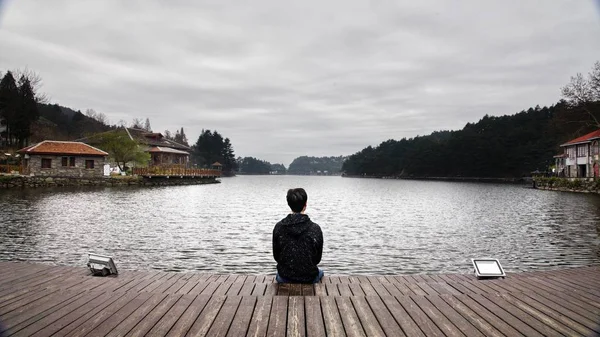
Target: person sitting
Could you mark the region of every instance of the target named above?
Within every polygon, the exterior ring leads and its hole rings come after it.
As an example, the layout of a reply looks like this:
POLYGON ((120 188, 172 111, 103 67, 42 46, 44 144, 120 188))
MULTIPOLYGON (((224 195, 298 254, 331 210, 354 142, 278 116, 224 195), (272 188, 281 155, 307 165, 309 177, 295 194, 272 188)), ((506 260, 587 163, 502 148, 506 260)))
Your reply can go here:
POLYGON ((323 238, 320 226, 310 220, 309 216, 305 214, 308 197, 306 191, 302 187, 288 190, 286 200, 293 213, 287 216, 276 224, 273 231, 273 256, 277 264, 277 270, 276 281, 279 283, 318 283, 324 275, 323 271, 316 266, 321 262, 323 243, 323 238))

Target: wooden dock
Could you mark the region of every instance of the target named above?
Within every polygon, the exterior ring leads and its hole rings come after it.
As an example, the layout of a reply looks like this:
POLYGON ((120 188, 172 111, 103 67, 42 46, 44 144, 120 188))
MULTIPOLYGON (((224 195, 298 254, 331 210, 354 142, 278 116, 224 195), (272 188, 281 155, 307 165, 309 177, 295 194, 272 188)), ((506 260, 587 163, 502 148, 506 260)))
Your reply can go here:
POLYGON ((118 277, 94 277, 84 268, 10 262, 0 262, 0 321, 6 336, 278 336, 528 336, 600 336, 600 266, 525 273, 508 275, 506 279, 478 280, 472 275, 449 274, 389 276, 325 276, 321 283, 313 285, 277 285, 272 275, 221 275, 201 273, 172 273, 153 271, 122 271, 118 277))

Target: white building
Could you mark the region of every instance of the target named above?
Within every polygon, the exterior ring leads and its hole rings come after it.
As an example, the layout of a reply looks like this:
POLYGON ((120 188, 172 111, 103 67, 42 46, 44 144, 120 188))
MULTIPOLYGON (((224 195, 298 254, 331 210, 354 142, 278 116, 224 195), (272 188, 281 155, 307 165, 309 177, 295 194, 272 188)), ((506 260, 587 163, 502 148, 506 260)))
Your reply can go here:
POLYGON ((564 177, 593 178, 600 177, 599 171, 600 159, 600 129, 560 145, 563 149, 563 153, 554 157, 556 162, 557 174, 564 177))

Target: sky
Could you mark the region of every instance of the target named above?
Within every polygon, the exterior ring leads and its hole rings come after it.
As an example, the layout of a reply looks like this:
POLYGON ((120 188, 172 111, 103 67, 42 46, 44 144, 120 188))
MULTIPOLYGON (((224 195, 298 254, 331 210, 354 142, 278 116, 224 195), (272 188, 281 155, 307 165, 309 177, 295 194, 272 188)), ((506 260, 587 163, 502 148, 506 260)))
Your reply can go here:
POLYGON ((251 156, 287 166, 296 156, 348 156, 370 145, 375 146, 386 140, 428 134, 437 130, 456 130, 487 115, 513 114, 530 107, 555 104, 560 98, 560 90, 576 72, 587 73, 600 57, 600 1, 577 0, 425 1, 373 0, 286 1, 274 0, 235 1, 205 0, 196 1, 120 0, 0 0, 0 70, 30 68, 43 78, 42 90, 53 102, 81 111, 91 108, 106 115, 111 123, 149 118, 154 131, 184 129, 191 143, 195 142, 202 129, 216 130, 230 138, 237 156, 251 156))

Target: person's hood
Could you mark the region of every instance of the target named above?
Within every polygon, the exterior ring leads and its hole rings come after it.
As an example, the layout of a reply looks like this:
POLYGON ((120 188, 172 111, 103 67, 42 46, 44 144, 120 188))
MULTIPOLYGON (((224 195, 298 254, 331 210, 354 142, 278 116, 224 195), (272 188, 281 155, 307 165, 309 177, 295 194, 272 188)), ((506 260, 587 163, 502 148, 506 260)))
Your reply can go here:
POLYGON ((282 227, 285 231, 289 233, 293 236, 298 236, 308 229, 310 226, 310 218, 305 214, 294 213, 289 215, 281 221, 282 227))

